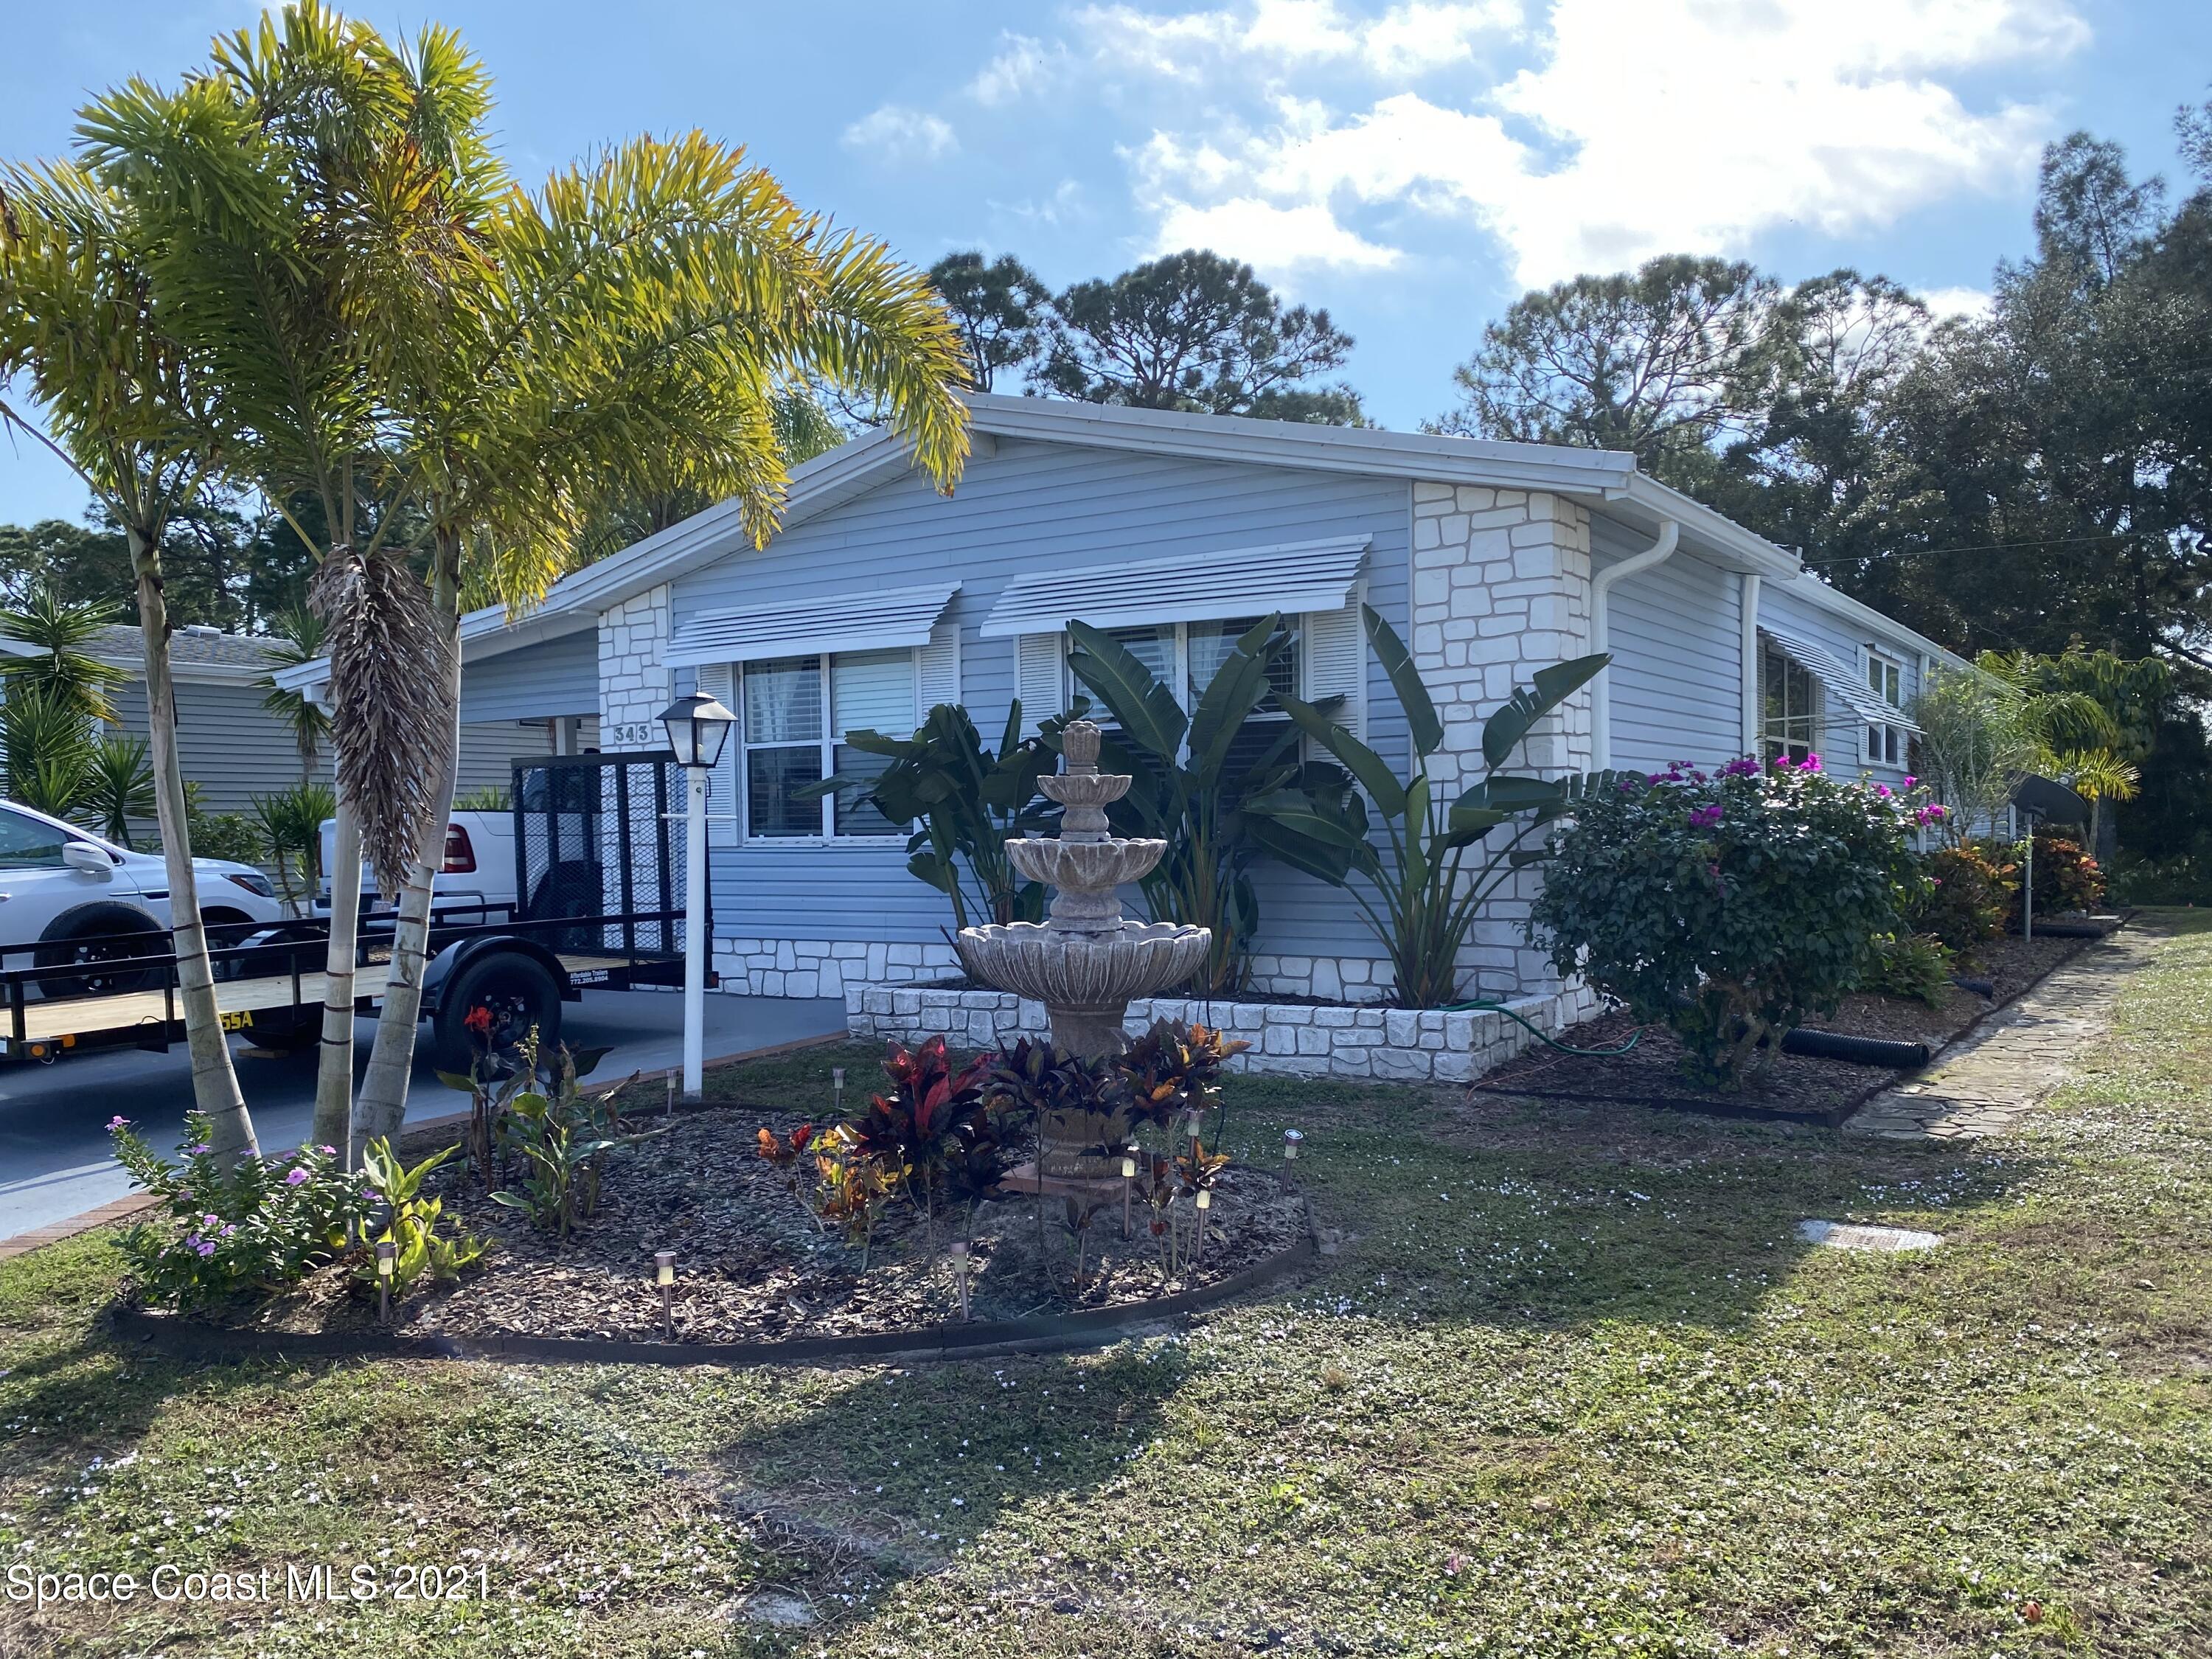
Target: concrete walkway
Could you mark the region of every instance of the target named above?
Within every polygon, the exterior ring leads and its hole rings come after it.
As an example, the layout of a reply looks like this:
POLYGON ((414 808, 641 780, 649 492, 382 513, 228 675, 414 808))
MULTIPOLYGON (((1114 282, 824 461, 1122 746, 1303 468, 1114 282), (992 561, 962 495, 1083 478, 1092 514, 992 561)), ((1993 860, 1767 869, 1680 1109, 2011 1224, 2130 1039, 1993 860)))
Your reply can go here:
POLYGON ((2033 1107, 2065 1083, 2083 1046, 2104 1030, 2123 981, 2155 952, 2160 939, 2139 928, 2126 927, 2076 955, 1911 1079, 1875 1096, 1844 1126, 1844 1132, 1905 1140, 1975 1139, 2007 1133, 2033 1107))

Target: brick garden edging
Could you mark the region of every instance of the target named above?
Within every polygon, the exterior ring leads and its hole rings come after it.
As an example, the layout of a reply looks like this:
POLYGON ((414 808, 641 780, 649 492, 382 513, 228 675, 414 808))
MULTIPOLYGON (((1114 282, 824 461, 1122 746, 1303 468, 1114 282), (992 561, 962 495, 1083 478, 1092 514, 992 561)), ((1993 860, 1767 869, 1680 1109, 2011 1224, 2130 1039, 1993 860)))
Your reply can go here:
POLYGON ((695 1344, 523 1336, 409 1336, 399 1331, 294 1333, 234 1328, 126 1304, 112 1304, 103 1317, 110 1333, 179 1359, 216 1362, 358 1358, 403 1358, 540 1364, 634 1364, 667 1366, 848 1365, 851 1364, 969 1359, 1103 1346, 1166 1321, 1206 1310, 1302 1268, 1320 1253, 1310 1204, 1306 1206, 1306 1234, 1282 1251, 1214 1285, 1168 1297, 1068 1314, 778 1342, 695 1344))
MULTIPOLYGON (((1253 1046, 1229 1063, 1240 1073, 1315 1078, 1334 1077, 1410 1082, 1468 1082, 1522 1051, 1538 1040, 1526 1028, 1502 1013, 1400 1010, 1373 1005, 1242 1002, 1155 997, 1131 1002, 1124 1028, 1133 1037, 1161 1018, 1218 1027, 1253 1046)), ((859 985, 846 990, 848 1030, 854 1037, 913 1042, 939 1033, 978 1051, 1049 1030, 1042 1006, 1003 992, 939 986, 859 985)), ((1595 1013, 1601 999, 1584 987, 1561 993, 1514 1000, 1509 1006, 1538 1027, 1554 1034, 1595 1013)))

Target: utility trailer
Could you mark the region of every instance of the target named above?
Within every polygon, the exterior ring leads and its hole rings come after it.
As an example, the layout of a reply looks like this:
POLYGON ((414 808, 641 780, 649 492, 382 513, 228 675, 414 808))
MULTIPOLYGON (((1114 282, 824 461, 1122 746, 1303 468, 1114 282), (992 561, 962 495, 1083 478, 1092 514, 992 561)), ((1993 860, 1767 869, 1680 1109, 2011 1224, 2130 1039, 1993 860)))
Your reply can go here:
MULTIPOLYGON (((433 1050, 441 1068, 465 1073, 471 1053, 512 1045, 534 1027, 547 1043, 558 1039, 562 1003, 580 1001, 588 991, 681 987, 684 917, 672 898, 683 865, 683 823, 670 808, 684 796, 670 756, 591 756, 516 762, 514 777, 517 903, 434 906, 421 1013, 434 1023, 433 1050)), ((68 963, 52 963, 52 945, 0 947, 0 1061, 52 1063, 70 1054, 125 1047, 162 1053, 185 1036, 173 951, 149 952, 147 934, 82 939, 68 963), (49 957, 46 965, 7 966, 37 949, 49 957)), ((269 1050, 303 1048, 319 1041, 326 990, 329 921, 304 919, 276 924, 217 924, 208 928, 222 1025, 269 1050)), ((375 1012, 389 977, 394 917, 383 909, 361 916, 354 989, 356 1012, 375 1012)))

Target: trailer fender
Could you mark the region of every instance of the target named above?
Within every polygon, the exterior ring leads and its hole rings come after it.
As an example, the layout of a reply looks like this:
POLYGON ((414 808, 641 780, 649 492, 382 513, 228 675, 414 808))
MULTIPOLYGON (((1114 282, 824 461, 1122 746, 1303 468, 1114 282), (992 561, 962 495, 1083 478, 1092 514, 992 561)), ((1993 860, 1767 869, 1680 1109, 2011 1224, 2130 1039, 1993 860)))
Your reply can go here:
POLYGON ((435 1018, 441 1012, 444 990, 471 963, 489 955, 515 954, 534 958, 550 974, 563 1001, 580 1001, 580 994, 570 982, 567 971, 555 953, 535 940, 520 935, 501 934, 465 939, 446 947, 426 967, 421 1005, 421 1018, 435 1018))

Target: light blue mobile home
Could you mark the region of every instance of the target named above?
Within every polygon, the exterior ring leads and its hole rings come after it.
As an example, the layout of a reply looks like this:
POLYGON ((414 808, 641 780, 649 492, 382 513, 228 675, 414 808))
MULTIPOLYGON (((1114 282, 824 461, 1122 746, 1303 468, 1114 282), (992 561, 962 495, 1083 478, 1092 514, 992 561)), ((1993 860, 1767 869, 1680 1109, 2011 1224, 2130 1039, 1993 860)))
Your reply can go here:
MULTIPOLYGON (((1789 554, 1641 474, 1626 454, 982 396, 971 399, 975 451, 955 490, 935 491, 890 435, 868 434, 797 470, 783 527, 754 548, 733 506, 712 508, 565 580, 520 623, 489 611, 465 622, 465 718, 546 720, 556 747, 662 748, 659 709, 694 685, 718 693, 740 717, 710 797, 716 961, 727 988, 773 995, 836 995, 859 984, 924 981, 951 968, 948 906, 905 871, 904 830, 851 805, 797 799, 796 790, 839 766, 843 731, 909 728, 935 702, 957 701, 992 733, 1018 696, 1030 721, 1066 706, 1066 622, 1113 627, 1175 684, 1201 684, 1224 640, 1269 611, 1297 617, 1296 677, 1306 696, 1344 696, 1348 720, 1387 755, 1404 757, 1405 723, 1357 621, 1370 604, 1404 636, 1446 721, 1443 781, 1476 775, 1481 718, 1536 668, 1602 647, 1613 666, 1533 737, 1519 764, 1547 771, 1715 762, 1758 748, 1822 751, 1831 767, 1901 777, 1911 740, 1905 709, 1940 648, 1822 584, 1789 554)), ((1266 879, 1255 980, 1260 988, 1358 1000, 1378 994, 1381 953, 1345 895, 1285 869, 1266 879)), ((1502 902, 1468 949, 1468 967, 1486 993, 1520 993, 1544 978, 1518 937, 1522 897, 1502 902)))

